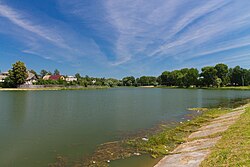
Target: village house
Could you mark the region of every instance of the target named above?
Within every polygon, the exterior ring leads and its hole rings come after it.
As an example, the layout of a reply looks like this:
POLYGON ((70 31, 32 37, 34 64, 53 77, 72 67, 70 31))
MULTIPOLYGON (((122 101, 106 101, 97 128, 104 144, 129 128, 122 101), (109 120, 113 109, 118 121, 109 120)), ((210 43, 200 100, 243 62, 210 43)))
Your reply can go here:
POLYGON ((77 80, 77 78, 73 76, 69 76, 64 79, 68 82, 78 81, 77 80))
POLYGON ((45 75, 43 78, 43 80, 49 80, 51 76, 52 75, 45 75))
POLYGON ((48 78, 51 80, 65 80, 64 76, 60 75, 52 75, 48 78))
POLYGON ((7 72, 2 72, 4 73, 0 73, 0 83, 3 82, 4 82, 5 78, 8 77, 9 73, 7 72))
POLYGON ((29 71, 28 72, 28 76, 26 80, 25 85, 33 85, 33 83, 37 82, 38 79, 36 75, 33 73, 29 71))

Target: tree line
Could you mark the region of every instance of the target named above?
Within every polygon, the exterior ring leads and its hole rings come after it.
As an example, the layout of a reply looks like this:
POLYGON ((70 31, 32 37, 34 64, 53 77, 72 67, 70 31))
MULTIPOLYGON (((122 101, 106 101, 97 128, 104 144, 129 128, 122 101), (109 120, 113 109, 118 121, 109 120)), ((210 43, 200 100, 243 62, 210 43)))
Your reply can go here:
MULTIPOLYGON (((161 85, 166 86, 189 87, 210 87, 233 86, 250 86, 250 70, 242 68, 239 65, 233 68, 229 68, 226 64, 221 63, 214 66, 207 66, 202 68, 200 72, 197 68, 185 68, 178 70, 168 71, 164 71, 161 75, 157 77, 153 76, 143 76, 136 78, 133 76, 128 76, 121 79, 121 80, 113 78, 105 78, 89 77, 88 75, 82 76, 78 73, 75 74, 77 81, 67 82, 64 80, 45 80, 42 78, 46 75, 52 75, 51 71, 41 70, 39 74, 33 70, 29 70, 39 78, 35 84, 42 85, 47 85, 82 86, 107 86, 111 87, 118 86, 156 86, 161 85)), ((12 69, 9 72, 9 76, 5 80, 2 86, 7 87, 16 87, 24 83, 27 76, 27 68, 23 62, 19 61, 12 65, 12 69)), ((53 75, 60 75, 60 71, 56 68, 53 75)))

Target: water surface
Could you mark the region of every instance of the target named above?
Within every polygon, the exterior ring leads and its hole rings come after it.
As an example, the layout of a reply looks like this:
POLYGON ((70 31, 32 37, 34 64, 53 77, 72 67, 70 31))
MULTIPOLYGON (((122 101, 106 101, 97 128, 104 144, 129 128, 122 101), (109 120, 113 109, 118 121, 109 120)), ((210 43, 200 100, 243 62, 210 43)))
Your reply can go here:
MULTIPOLYGON (((145 129, 150 128, 162 121, 180 121, 186 115, 191 113, 186 110, 191 107, 205 107, 215 105, 224 102, 229 104, 230 100, 238 98, 250 98, 250 91, 228 90, 203 90, 181 89, 161 89, 133 88, 113 88, 115 89, 97 90, 52 91, 0 91, 0 139, 0 166, 17 167, 25 167, 29 166, 38 167, 43 167, 54 161, 57 155, 62 155, 74 160, 90 154, 94 151, 99 144, 119 139, 123 134, 132 133, 145 129)), ((132 159, 128 161, 121 161, 114 164, 114 166, 119 166, 128 164, 130 166, 146 166, 138 160, 139 165, 135 165, 135 160, 132 159)))

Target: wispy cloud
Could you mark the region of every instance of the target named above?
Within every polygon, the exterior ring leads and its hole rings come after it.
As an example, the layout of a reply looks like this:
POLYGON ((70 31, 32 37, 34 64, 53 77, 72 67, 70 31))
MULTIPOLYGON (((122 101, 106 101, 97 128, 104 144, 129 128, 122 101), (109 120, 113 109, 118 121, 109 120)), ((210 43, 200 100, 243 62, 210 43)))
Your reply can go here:
MULTIPOLYGON (((44 20, 40 20, 35 16, 33 16, 27 12, 18 10, 11 7, 5 4, 0 3, 0 17, 6 18, 10 23, 6 22, 7 25, 11 23, 17 27, 16 32, 12 33, 13 36, 25 44, 27 48, 20 50, 24 53, 26 53, 40 56, 41 57, 59 62, 67 61, 72 64, 79 63, 82 58, 91 57, 100 61, 102 53, 99 49, 98 46, 93 39, 80 35, 77 33, 65 23, 55 19, 51 18, 44 14, 44 20)), ((9 26, 13 27, 12 25, 9 26)))
MULTIPOLYGON (((241 49, 250 46, 250 2, 242 0, 237 1, 231 0, 226 1, 222 0, 211 0, 207 1, 187 0, 183 1, 177 0, 104 0, 89 1, 75 0, 54 0, 57 4, 56 13, 63 19, 58 19, 51 17, 48 13, 41 11, 33 15, 32 10, 27 11, 21 8, 17 9, 12 6, 0 2, 0 19, 4 21, 13 28, 15 25, 20 33, 11 36, 22 36, 26 47, 22 51, 29 54, 35 54, 50 60, 62 61, 62 59, 78 67, 91 63, 100 67, 100 64, 107 69, 117 69, 128 72, 137 71, 144 73, 146 69, 150 69, 156 73, 169 67, 166 65, 171 62, 171 68, 195 64, 207 64, 208 59, 212 63, 217 61, 210 58, 218 56, 221 60, 236 61, 236 55, 241 60, 247 61, 246 57, 242 58, 241 55, 247 54, 247 50, 241 49), (238 54, 229 54, 230 52, 238 54)), ((0 33, 6 33, 3 28, 0 28, 0 33)))
POLYGON ((6 17, 8 19, 14 24, 26 30, 36 34, 43 38, 52 42, 60 46, 64 46, 64 42, 61 36, 56 34, 53 30, 52 32, 49 27, 44 27, 40 25, 33 24, 28 18, 21 14, 21 11, 17 11, 8 6, 1 3, 0 4, 0 16, 6 17))

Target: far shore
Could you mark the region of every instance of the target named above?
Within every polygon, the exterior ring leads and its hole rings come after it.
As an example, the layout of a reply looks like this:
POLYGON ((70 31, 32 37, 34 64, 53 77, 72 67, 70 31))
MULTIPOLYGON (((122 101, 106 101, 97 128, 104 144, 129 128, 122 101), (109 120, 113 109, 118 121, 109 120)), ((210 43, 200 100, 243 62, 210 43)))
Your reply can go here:
POLYGON ((74 87, 76 88, 72 87, 52 87, 36 88, 0 88, 0 91, 45 91, 52 90, 50 91, 65 90, 87 90, 102 89, 106 89, 109 87, 103 86, 92 86, 90 87, 74 87))
MULTIPOLYGON (((61 90, 88 90, 105 89, 112 88, 114 87, 102 86, 97 86, 79 87, 66 87, 54 86, 56 87, 51 87, 33 88, 0 88, 0 91, 41 91, 54 90, 52 91, 61 90)), ((151 85, 147 86, 141 86, 137 87, 131 86, 121 86, 121 88, 127 87, 139 88, 158 88, 175 89, 199 89, 216 90, 250 90, 250 86, 237 86, 219 87, 188 87, 190 88, 172 86, 156 86, 151 85)))

